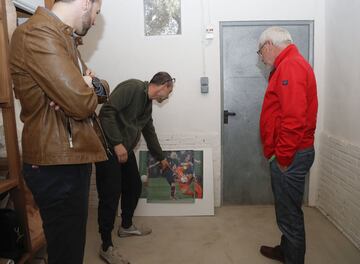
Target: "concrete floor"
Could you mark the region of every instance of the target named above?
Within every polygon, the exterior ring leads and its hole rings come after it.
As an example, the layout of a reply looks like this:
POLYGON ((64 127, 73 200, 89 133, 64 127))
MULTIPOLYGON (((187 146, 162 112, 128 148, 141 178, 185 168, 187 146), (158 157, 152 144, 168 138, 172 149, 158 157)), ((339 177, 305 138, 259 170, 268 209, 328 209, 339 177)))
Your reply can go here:
MULTIPOLYGON (((261 256, 258 250, 261 245, 278 245, 280 235, 275 222, 274 208, 270 206, 225 206, 216 210, 216 216, 212 217, 136 217, 134 222, 138 225, 147 225, 153 229, 153 233, 145 237, 137 237, 119 238, 114 235, 114 242, 120 252, 130 260, 131 264, 218 264, 253 264, 280 263, 268 260, 261 256)), ((318 210, 311 208, 304 208, 307 237, 307 245, 306 264, 360 264, 360 251, 325 218, 318 210)), ((96 210, 91 209, 89 213, 87 240, 84 264, 105 264, 97 255, 101 243, 97 229, 96 210)))

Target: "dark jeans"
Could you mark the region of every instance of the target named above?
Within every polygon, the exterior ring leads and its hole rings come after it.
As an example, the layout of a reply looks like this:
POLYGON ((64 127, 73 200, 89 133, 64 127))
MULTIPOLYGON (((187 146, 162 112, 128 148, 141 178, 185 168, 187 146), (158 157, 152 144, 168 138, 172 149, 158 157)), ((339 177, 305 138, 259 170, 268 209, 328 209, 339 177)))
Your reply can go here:
POLYGON ((314 161, 315 153, 313 148, 308 149, 297 152, 292 163, 285 172, 281 172, 277 164, 276 159, 270 163, 271 173, 271 180, 275 203, 276 218, 278 226, 282 233, 281 242, 281 248, 284 254, 286 264, 303 264, 306 247, 305 237, 304 220, 302 208, 302 204, 305 184, 305 178, 314 161))
POLYGON ((28 164, 23 164, 23 170, 24 178, 28 186, 31 191, 38 206, 43 223, 43 227, 47 243, 48 261, 49 264, 82 264, 83 260, 86 237, 86 225, 88 213, 88 203, 89 189, 91 170, 91 164, 41 166, 34 168, 28 164))
POLYGON ((98 213, 98 218, 99 230, 103 242, 111 241, 111 232, 113 229, 120 196, 121 194, 122 227, 127 228, 132 225, 132 218, 142 191, 142 184, 135 156, 133 152, 129 152, 127 163, 119 163, 115 154, 109 156, 109 160, 102 162, 96 163, 96 181, 99 200, 98 213))

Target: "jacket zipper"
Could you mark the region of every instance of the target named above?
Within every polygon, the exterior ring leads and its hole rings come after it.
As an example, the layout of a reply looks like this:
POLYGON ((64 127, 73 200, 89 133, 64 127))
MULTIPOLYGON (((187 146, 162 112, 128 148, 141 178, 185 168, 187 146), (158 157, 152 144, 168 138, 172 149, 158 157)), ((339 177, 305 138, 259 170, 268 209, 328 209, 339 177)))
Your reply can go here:
POLYGON ((103 139, 105 144, 106 150, 106 151, 109 155, 113 156, 112 152, 110 151, 108 143, 103 130, 101 125, 95 115, 93 115, 93 118, 89 120, 92 122, 94 122, 91 120, 94 119, 96 123, 99 128, 103 139))
POLYGON ((68 116, 67 121, 68 125, 67 130, 68 128, 68 134, 69 144, 70 148, 74 148, 73 143, 72 130, 71 121, 70 123, 70 119, 68 116))

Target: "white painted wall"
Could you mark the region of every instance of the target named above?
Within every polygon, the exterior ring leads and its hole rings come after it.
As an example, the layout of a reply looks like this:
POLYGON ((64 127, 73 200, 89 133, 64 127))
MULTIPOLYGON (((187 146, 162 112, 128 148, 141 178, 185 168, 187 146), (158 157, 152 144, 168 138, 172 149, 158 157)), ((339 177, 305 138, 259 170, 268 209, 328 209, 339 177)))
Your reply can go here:
POLYGON ((330 220, 352 240, 359 249, 360 247, 360 137, 360 124, 358 117, 360 110, 360 91, 359 87, 360 79, 360 49, 360 35, 356 27, 360 22, 358 11, 360 10, 360 2, 356 0, 339 1, 333 0, 327 0, 325 5, 326 19, 326 66, 324 103, 323 124, 324 130, 321 134, 319 172, 319 197, 318 206, 330 220))
POLYGON ((331 0, 326 0, 326 87, 325 102, 324 130, 337 138, 344 139, 351 142, 356 145, 360 146, 360 122, 357 122, 360 111, 360 91, 359 87, 360 81, 360 76, 359 72, 360 66, 360 35, 356 29, 360 22, 360 17, 358 12, 360 9, 360 1, 354 0, 341 1, 331 0))
MULTIPOLYGON (((168 102, 159 107, 155 106, 153 115, 156 128, 161 141, 166 145, 182 145, 185 138, 185 145, 210 146, 213 150, 215 191, 215 204, 220 206, 221 196, 221 103, 219 21, 291 20, 315 20, 315 71, 317 76, 320 102, 322 106, 324 70, 324 48, 325 44, 324 25, 324 0, 295 0, 291 1, 275 0, 255 0, 249 1, 227 0, 182 0, 182 35, 176 36, 144 37, 143 4, 143 0, 103 0, 102 14, 95 27, 84 40, 85 44, 81 49, 83 56, 93 70, 101 77, 108 80, 113 88, 118 83, 129 78, 149 79, 156 71, 165 70, 177 78, 176 87, 168 102), (204 75, 209 76, 210 90, 208 94, 204 95, 200 94, 199 77, 204 75), (203 40, 205 28, 209 23, 215 27, 215 39, 208 43, 203 40)), ((310 202, 314 205, 317 195, 317 176, 315 163, 310 185, 310 202)), ((319 132, 321 129, 321 122, 319 122, 319 132)))

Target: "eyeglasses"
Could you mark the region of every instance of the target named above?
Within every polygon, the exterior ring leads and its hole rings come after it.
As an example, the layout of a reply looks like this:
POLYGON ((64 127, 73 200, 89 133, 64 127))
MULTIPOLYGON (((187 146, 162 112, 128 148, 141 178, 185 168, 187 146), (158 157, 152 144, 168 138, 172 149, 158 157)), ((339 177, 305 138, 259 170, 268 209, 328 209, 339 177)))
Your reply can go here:
POLYGON ((261 46, 257 52, 258 55, 261 56, 262 56, 262 52, 261 51, 263 48, 268 42, 264 42, 261 46))
POLYGON ((173 84, 177 81, 176 80, 175 78, 170 78, 172 79, 169 79, 163 82, 162 84, 164 84, 168 82, 172 82, 173 84))

